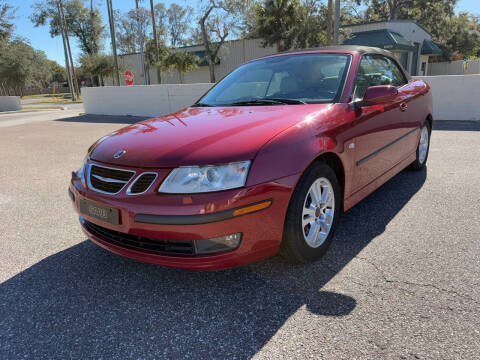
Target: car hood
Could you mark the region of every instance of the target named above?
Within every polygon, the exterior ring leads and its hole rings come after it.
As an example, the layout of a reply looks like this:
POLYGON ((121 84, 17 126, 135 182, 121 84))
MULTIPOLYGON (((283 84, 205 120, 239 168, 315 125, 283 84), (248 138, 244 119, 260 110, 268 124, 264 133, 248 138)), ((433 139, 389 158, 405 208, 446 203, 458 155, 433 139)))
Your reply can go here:
POLYGON ((306 105, 289 105, 234 107, 190 107, 171 114, 143 121, 120 129, 100 139, 92 148, 90 155, 92 160, 117 165, 144 167, 172 167, 190 165, 218 164, 253 159, 260 148, 273 137, 284 130, 314 115, 322 114, 333 106, 330 104, 310 104, 306 105), (115 159, 114 154, 126 150, 121 157, 115 159))

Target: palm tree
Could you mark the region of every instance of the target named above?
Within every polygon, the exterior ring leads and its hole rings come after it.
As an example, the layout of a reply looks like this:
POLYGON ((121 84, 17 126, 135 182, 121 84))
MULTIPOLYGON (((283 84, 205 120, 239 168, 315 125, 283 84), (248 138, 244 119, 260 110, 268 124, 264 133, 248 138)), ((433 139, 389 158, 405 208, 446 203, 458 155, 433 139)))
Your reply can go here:
POLYGON ((191 53, 186 51, 174 51, 169 54, 165 59, 165 61, 160 66, 160 70, 163 65, 169 69, 174 70, 178 72, 180 83, 183 83, 183 74, 195 70, 198 66, 199 58, 191 53))

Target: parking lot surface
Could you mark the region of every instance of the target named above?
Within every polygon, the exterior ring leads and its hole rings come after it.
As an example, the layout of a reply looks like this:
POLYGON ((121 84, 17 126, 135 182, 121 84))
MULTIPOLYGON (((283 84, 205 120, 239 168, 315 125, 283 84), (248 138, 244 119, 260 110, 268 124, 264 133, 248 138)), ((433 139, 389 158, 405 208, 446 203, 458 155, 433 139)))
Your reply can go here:
POLYGON ((137 119, 81 116, 66 119, 11 123, 0 129, 0 359, 64 359, 68 358, 173 359, 478 359, 480 352, 480 122, 437 122, 433 133, 427 171, 402 172, 342 217, 331 248, 319 262, 296 267, 277 257, 244 267, 218 272, 194 272, 143 264, 114 255, 89 242, 82 233, 67 193, 71 171, 79 167, 89 145, 103 135, 137 119))

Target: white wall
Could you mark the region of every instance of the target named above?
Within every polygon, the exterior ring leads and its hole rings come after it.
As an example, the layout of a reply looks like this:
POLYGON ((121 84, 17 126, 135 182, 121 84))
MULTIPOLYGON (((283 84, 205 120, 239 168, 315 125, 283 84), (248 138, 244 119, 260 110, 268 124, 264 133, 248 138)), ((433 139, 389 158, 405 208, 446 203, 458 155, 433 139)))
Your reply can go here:
POLYGON ((479 102, 480 96, 480 75, 444 75, 442 76, 421 76, 415 77, 423 80, 429 84, 431 88, 433 99, 434 114, 433 115, 435 120, 480 120, 480 106, 479 102))
POLYGON ((462 60, 458 61, 444 62, 430 63, 428 73, 429 76, 444 75, 452 75, 475 74, 480 74, 480 60, 469 60, 465 62, 462 60))
POLYGON ((0 112, 5 111, 14 111, 21 110, 20 100, 20 96, 0 96, 0 112))
POLYGON ((81 89, 86 114, 121 115, 156 116, 169 113, 191 105, 203 95, 214 84, 208 83, 201 83, 197 84, 167 84, 143 86, 145 85, 126 86, 86 87, 81 89))
MULTIPOLYGON (((84 102, 84 107, 87 114, 122 115, 156 116, 169 113, 191 105, 203 95, 213 84, 207 83, 197 84, 170 84, 143 86, 134 86, 82 88, 82 95, 84 102)), ((480 75, 452 75, 448 76, 416 76, 430 84, 433 97, 434 115, 435 120, 480 120, 480 75)))

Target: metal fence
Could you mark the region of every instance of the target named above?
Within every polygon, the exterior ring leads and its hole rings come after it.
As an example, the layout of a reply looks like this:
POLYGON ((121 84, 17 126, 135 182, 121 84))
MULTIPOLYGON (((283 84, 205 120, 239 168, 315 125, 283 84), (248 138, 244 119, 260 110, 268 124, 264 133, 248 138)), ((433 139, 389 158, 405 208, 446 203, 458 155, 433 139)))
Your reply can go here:
MULTIPOLYGON (((53 94, 53 88, 25 88, 17 87, 13 88, 0 85, 0 96, 23 96, 32 95, 49 94, 53 94)), ((55 89, 55 93, 68 93, 70 88, 66 87, 58 87, 55 89)))
POLYGON ((465 61, 461 60, 459 61, 445 62, 433 63, 429 63, 427 72, 429 76, 446 75, 463 75, 480 74, 480 60, 469 60, 465 61))

